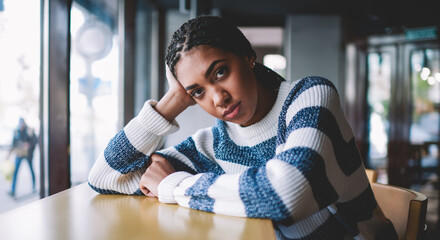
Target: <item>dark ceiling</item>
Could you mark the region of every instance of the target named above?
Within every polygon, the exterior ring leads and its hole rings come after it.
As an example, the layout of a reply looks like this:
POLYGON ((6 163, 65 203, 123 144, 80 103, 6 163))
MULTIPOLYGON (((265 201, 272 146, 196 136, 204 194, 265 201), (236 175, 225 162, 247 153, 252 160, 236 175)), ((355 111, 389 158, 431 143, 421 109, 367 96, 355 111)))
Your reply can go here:
MULTIPOLYGON (((376 0, 371 1, 367 0, 255 0, 199 0, 201 6, 208 8, 218 9, 221 15, 239 26, 283 26, 286 14, 333 14, 340 15, 345 23, 351 28, 356 36, 365 36, 377 34, 392 33, 402 33, 405 29, 430 26, 440 26, 440 0, 384 0, 380 1, 376 0)), ((158 3, 167 9, 174 8, 179 9, 179 0, 157 0, 158 3)))

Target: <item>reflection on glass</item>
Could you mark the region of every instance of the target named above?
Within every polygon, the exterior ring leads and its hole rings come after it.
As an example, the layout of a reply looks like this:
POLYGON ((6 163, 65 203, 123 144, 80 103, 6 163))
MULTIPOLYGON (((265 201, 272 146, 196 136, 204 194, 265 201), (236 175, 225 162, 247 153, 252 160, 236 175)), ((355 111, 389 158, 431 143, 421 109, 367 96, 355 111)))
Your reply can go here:
MULTIPOLYGON (((39 133, 39 104, 40 90, 39 86, 40 66, 40 1, 30 0, 20 1, 1 1, 0 8, 0 190, 0 213, 38 199, 39 178, 40 168, 39 148, 37 144, 33 152, 33 160, 29 161, 34 171, 37 189, 33 190, 32 174, 29 167, 27 158, 32 158, 27 153, 19 162, 20 166, 16 176, 15 196, 7 195, 12 189, 13 176, 11 171, 10 178, 4 178, 7 163, 14 167, 23 154, 23 149, 31 149, 29 144, 22 141, 16 142, 17 147, 8 155, 11 149, 14 134, 19 128, 19 119, 22 118, 29 128, 29 133, 35 132, 37 137, 39 133)), ((23 139, 25 134, 22 134, 23 139)))
POLYGON ((411 52, 411 72, 412 94, 412 120, 410 132, 410 140, 412 144, 421 144, 425 142, 435 142, 439 141, 439 132, 440 116, 439 112, 440 102, 440 49, 422 49, 411 52))
POLYGON ((71 182, 75 184, 87 181, 87 175, 97 156, 105 147, 111 137, 115 135, 118 125, 119 73, 118 63, 119 59, 117 21, 117 0, 106 0, 97 2, 78 1, 73 3, 71 11, 71 34, 72 38, 70 88, 71 140, 71 182))
POLYGON ((389 119, 388 120, 390 98, 391 80, 391 54, 386 52, 377 52, 368 54, 368 81, 367 102, 369 109, 369 147, 368 162, 371 168, 379 168, 386 167, 387 162, 387 158, 389 119))

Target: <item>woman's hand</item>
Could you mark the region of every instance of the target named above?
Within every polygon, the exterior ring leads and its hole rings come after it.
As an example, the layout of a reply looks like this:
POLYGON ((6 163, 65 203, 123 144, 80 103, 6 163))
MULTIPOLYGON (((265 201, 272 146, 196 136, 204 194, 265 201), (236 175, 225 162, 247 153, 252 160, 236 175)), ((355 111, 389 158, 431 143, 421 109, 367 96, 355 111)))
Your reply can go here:
POLYGON ((142 176, 139 185, 140 190, 148 197, 158 197, 158 186, 163 179, 175 171, 171 164, 168 161, 168 160, 157 154, 152 154, 150 157, 150 165, 142 176))
POLYGON ((169 91, 176 93, 179 93, 179 98, 180 97, 182 97, 183 102, 188 106, 194 105, 196 103, 192 97, 186 91, 179 81, 174 77, 169 68, 168 65, 164 64, 166 65, 166 76, 169 87, 169 91), (181 94, 183 95, 180 96, 180 93, 181 94))
POLYGON ((166 75, 169 87, 168 91, 157 104, 155 107, 156 111, 169 121, 173 120, 182 112, 188 107, 195 104, 194 99, 186 92, 184 88, 172 74, 168 66, 166 64, 166 75))

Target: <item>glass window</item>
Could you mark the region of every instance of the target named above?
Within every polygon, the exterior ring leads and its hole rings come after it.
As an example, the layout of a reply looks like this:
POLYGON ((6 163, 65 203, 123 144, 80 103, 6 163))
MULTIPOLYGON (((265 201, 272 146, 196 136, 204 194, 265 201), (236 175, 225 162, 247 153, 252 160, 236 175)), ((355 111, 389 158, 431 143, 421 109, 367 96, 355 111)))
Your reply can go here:
POLYGON ((110 138, 114 136, 118 129, 120 99, 119 62, 119 41, 117 25, 117 0, 107 0, 103 1, 74 1, 71 10, 71 35, 72 39, 71 50, 70 98, 71 167, 71 177, 72 185, 87 181, 88 173, 99 154, 103 151, 110 138))
MULTIPOLYGON (((413 164, 416 169, 438 167, 438 151, 440 116, 440 49, 420 49, 412 52, 410 57, 411 65, 412 107, 410 134, 410 140, 414 153, 410 163, 413 164)), ((421 172, 416 172, 416 178, 421 178, 421 172)))
MULTIPOLYGON (((72 185, 87 181, 88 173, 99 155, 103 152, 110 139, 122 128, 123 101, 130 101, 134 102, 135 115, 141 109, 145 101, 150 97, 152 68, 151 60, 154 56, 151 51, 151 47, 154 36, 152 28, 153 17, 152 13, 154 8, 144 1, 126 2, 126 4, 135 4, 135 18, 134 41, 133 52, 125 52, 129 57, 133 54, 134 68, 120 69, 127 65, 121 63, 121 59, 125 59, 120 51, 122 34, 118 27, 118 19, 122 14, 118 9, 119 0, 103 0, 99 1, 81 0, 75 0, 72 5, 71 12, 71 34, 72 38, 71 53, 70 93, 71 177, 72 185), (134 90, 131 96, 123 96, 123 84, 128 81, 134 81, 134 90), (134 79, 121 79, 122 71, 135 71, 131 74, 134 79)), ((133 43, 123 43, 128 45, 133 43)))
POLYGON ((391 54, 386 52, 374 52, 368 54, 368 80, 367 101, 369 112, 369 144, 368 161, 369 167, 374 169, 386 167, 388 151, 389 113, 389 108, 391 88, 391 54))
POLYGON ((40 1, 30 0, 19 1, 9 0, 0 2, 0 190, 0 213, 40 198, 38 195, 40 166, 39 147, 34 140, 39 134, 40 121, 39 117, 40 75, 40 1))
POLYGON ((436 49, 424 49, 422 50, 417 50, 412 52, 411 57, 411 72, 412 94, 412 105, 413 109, 412 114, 412 121, 410 135, 410 139, 412 143, 420 143, 424 141, 439 141, 439 128, 440 120, 439 116, 440 98, 440 50, 436 49))

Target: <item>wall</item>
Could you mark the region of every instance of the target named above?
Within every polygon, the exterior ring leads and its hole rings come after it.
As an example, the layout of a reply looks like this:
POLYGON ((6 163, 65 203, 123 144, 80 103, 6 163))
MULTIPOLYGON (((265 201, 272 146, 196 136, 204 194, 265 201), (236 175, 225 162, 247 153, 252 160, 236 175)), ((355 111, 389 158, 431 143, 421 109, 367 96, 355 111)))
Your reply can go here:
POLYGON ((341 17, 337 16, 329 15, 320 16, 316 15, 290 15, 286 17, 285 36, 285 54, 288 63, 287 70, 287 78, 293 80, 312 75, 317 75, 322 76, 332 81, 338 90, 341 97, 344 96, 344 81, 343 66, 344 52, 342 32, 342 22, 341 17))

